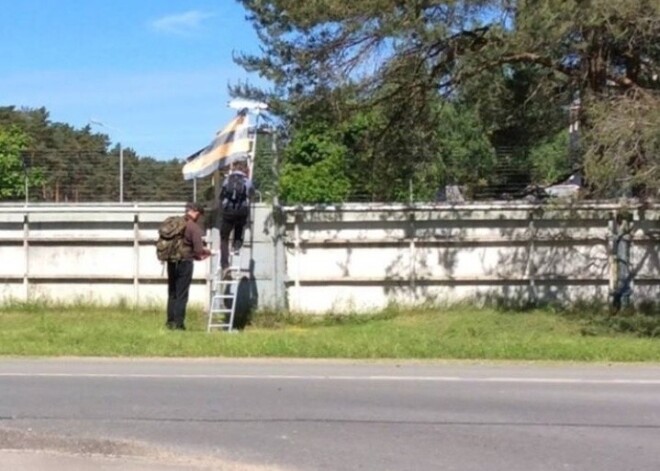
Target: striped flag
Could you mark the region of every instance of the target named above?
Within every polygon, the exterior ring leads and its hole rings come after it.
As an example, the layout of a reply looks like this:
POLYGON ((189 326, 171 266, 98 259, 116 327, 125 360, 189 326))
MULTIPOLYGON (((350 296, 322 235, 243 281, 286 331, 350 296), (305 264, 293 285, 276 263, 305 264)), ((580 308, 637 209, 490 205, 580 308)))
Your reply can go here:
POLYGON ((211 144, 197 152, 187 158, 187 161, 182 170, 185 181, 186 180, 205 177, 211 174, 216 170, 230 165, 232 161, 248 157, 251 150, 252 141, 248 135, 249 122, 248 113, 244 111, 235 118, 223 129, 217 133, 215 138, 211 144))

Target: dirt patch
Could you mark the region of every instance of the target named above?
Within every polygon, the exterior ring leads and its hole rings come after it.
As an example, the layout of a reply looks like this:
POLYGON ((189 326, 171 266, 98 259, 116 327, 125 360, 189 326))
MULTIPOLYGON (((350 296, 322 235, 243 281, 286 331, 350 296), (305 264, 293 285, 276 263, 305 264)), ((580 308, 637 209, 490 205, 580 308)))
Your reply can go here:
POLYGON ((64 437, 14 429, 0 428, 0 456, 11 452, 14 459, 22 459, 27 465, 35 461, 35 454, 39 460, 49 455, 63 462, 65 456, 69 456, 83 467, 75 469, 97 469, 100 462, 105 461, 123 462, 134 466, 139 462, 147 469, 154 465, 167 465, 166 469, 175 468, 188 469, 201 471, 208 470, 235 471, 294 471, 293 469, 274 466, 233 462, 214 456, 194 456, 177 453, 144 444, 117 440, 64 437))
POLYGON ((56 436, 14 429, 0 429, 0 449, 27 450, 46 450, 79 454, 94 454, 114 456, 120 455, 125 456, 145 456, 149 454, 149 448, 132 443, 110 440, 82 439, 56 436))

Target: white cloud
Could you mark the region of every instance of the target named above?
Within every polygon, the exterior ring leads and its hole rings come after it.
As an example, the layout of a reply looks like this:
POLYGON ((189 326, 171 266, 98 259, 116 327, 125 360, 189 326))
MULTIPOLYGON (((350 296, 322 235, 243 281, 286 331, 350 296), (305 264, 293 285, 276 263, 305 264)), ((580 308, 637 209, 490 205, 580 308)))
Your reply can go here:
POLYGON ((214 16, 212 13, 204 12, 197 10, 193 10, 182 13, 164 16, 151 21, 150 25, 152 29, 159 32, 184 36, 193 34, 199 30, 205 20, 214 16))

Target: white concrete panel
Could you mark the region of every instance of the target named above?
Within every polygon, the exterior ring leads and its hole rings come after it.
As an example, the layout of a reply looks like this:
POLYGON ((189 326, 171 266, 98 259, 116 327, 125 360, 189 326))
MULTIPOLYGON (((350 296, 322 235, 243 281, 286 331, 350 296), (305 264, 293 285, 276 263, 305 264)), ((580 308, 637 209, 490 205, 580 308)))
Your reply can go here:
POLYGON ((609 234, 607 225, 607 221, 604 221, 602 226, 581 226, 577 225, 569 228, 565 227, 558 227, 555 225, 549 226, 545 224, 558 223, 558 221, 538 221, 534 223, 536 224, 535 237, 545 240, 567 241, 585 239, 599 239, 605 242, 609 234))
POLYGON ((183 215, 184 211, 184 205, 181 205, 180 209, 178 208, 170 210, 160 211, 156 212, 146 211, 140 211, 138 216, 139 220, 139 223, 160 223, 165 219, 170 216, 174 216, 183 215))
MULTIPOLYGON (((633 294, 632 299, 635 304, 641 306, 650 302, 660 303, 660 284, 657 283, 651 284, 639 282, 633 284, 633 294)), ((656 303, 655 310, 656 308, 655 314, 658 314, 656 303)))
MULTIPOLYGON (((132 304, 135 298, 135 291, 132 284, 101 283, 38 283, 30 286, 30 296, 32 300, 46 299, 67 302, 84 302, 113 303, 126 302, 132 304)), ((165 307, 167 300, 167 284, 157 284, 141 285, 138 290, 138 305, 156 305, 165 307)), ((189 305, 195 305, 203 307, 207 305, 207 290, 205 285, 192 284, 189 299, 189 305)), ((12 290, 16 297, 23 296, 22 285, 15 285, 12 290)))
POLYGON ((247 252, 246 257, 247 261, 246 265, 249 269, 250 261, 250 257, 252 261, 253 276, 257 279, 272 279, 274 274, 274 257, 275 249, 271 240, 267 242, 259 243, 255 243, 250 251, 247 252))
POLYGON ((158 239, 158 230, 157 228, 147 229, 142 229, 142 228, 138 230, 138 234, 139 240, 144 241, 151 241, 155 244, 158 239))
MULTIPOLYGON (((389 248, 358 247, 350 248, 307 248, 300 255, 300 273, 301 279, 325 279, 360 278, 399 279, 409 277, 411 264, 410 251, 406 248, 395 247, 389 248)), ((292 250, 287 250, 287 274, 291 280, 296 278, 296 252, 292 250)))
POLYGON ((275 235, 278 228, 275 226, 276 222, 273 217, 271 206, 261 205, 257 205, 252 216, 254 223, 253 241, 272 243, 272 240, 275 235))
POLYGON ((1 244, 4 240, 6 244, 10 241, 22 241, 24 237, 24 233, 23 214, 11 213, 2 213, 0 210, 0 242, 1 244))
MULTIPOLYGON (((167 270, 164 264, 157 259, 155 246, 151 245, 139 245, 139 276, 144 277, 158 277, 166 279, 167 277, 167 270)), ((209 272, 211 262, 208 258, 207 260, 194 262, 193 277, 195 279, 206 279, 209 272)), ((131 247, 131 251, 133 251, 134 247, 131 247)))
MULTIPOLYGON (((410 236, 410 232, 405 227, 397 226, 392 226, 391 228, 369 227, 349 227, 345 228, 341 227, 337 228, 330 225, 323 225, 326 227, 310 229, 304 226, 300 230, 300 237, 302 241, 317 242, 354 240, 357 241, 363 241, 372 240, 376 241, 383 240, 400 240, 410 236)), ((293 235, 293 229, 289 234, 293 235)))
MULTIPOLYGON (((526 296, 563 301, 591 295, 607 301, 607 287, 584 285, 593 279, 608 279, 607 222, 617 205, 584 205, 568 208, 512 203, 452 206, 419 205, 412 209, 399 205, 349 205, 329 209, 307 208, 288 212, 285 240, 293 242, 293 220, 301 221, 302 237, 308 239, 298 260, 291 247, 274 257, 275 220, 266 204, 255 209, 254 270, 262 301, 281 296, 283 283, 296 277, 315 282, 301 287, 298 305, 309 305, 314 312, 334 309, 381 308, 390 302, 404 303, 429 301, 452 302, 458 299, 471 299, 477 302, 497 295, 514 301, 526 296), (414 255, 416 288, 411 290, 411 259, 414 255), (532 275, 540 286, 533 289, 524 279, 532 275), (528 242, 532 233, 539 239, 533 246, 528 242), (416 246, 411 252, 409 240, 414 236, 416 246), (533 213, 534 232, 530 230, 530 217, 533 213)), ((132 282, 136 270, 133 219, 139 216, 139 238, 155 242, 157 225, 167 216, 182 213, 183 203, 125 205, 34 205, 25 210, 19 205, 0 205, 0 239, 22 241, 24 213, 30 221, 30 273, 63 281, 30 281, 32 288, 51 291, 56 295, 76 296, 89 292, 114 299, 118 296, 134 299, 136 292, 132 282), (67 282, 66 277, 88 277, 99 281, 86 284, 67 282)), ((636 300, 658 299, 658 241, 633 241, 632 255, 633 267, 639 275, 634 294, 636 300)), ((138 289, 140 302, 165 298, 167 279, 156 257, 153 244, 139 244, 138 273, 146 281, 138 289)), ((0 246, 0 276, 11 277, 24 272, 23 246, 7 242, 0 246)), ((646 208, 637 236, 660 233, 660 207, 646 208)), ((197 284, 190 295, 205 304, 208 296, 206 284, 197 284)), ((195 279, 206 280, 210 262, 195 263, 195 279)), ((26 289, 21 283, 6 283, 5 290, 23 297, 26 289)), ((289 283, 288 293, 291 297, 296 288, 289 283)))
POLYGON ((23 301, 25 300, 25 287, 20 283, 4 283, 0 282, 0 302, 23 301))
POLYGON ((24 237, 24 232, 22 227, 20 228, 12 228, 10 229, 4 228, 0 230, 0 244, 3 240, 7 244, 7 241, 22 241, 24 237))
POLYGON ((138 247, 139 267, 139 275, 148 277, 157 276, 166 276, 166 271, 163 264, 157 259, 155 246, 151 245, 141 245, 138 247))
POLYGON ((449 279, 507 278, 524 276, 526 253, 526 249, 519 247, 502 247, 473 246, 469 247, 447 247, 431 248, 427 247, 415 248, 415 256, 416 260, 415 273, 417 277, 449 279))
POLYGON ((0 210, 0 223, 9 223, 18 224, 22 225, 24 220, 24 212, 8 212, 0 210))
POLYGON ((578 300, 606 299, 608 292, 607 286, 591 285, 569 285, 557 284, 550 286, 540 285, 532 286, 526 283, 519 283, 505 286, 484 284, 466 285, 428 286, 418 287, 415 294, 417 303, 428 303, 442 305, 449 305, 461 302, 468 302, 480 305, 495 301, 507 301, 514 304, 536 299, 541 301, 563 303, 580 301, 578 300))
POLYGON ((134 239, 134 232, 132 228, 123 229, 107 228, 92 229, 81 227, 57 228, 34 228, 34 226, 30 226, 29 236, 29 240, 52 241, 56 240, 73 241, 102 241, 106 240, 131 241, 134 239))
POLYGON ((631 267, 638 276, 660 279, 660 244, 652 244, 648 243, 643 245, 637 245, 633 244, 631 248, 631 267))
POLYGON ((15 246, 0 246, 0 277, 5 276, 23 276, 26 268, 25 257, 25 252, 22 246, 15 246))
POLYGON ((29 251, 29 270, 31 275, 60 277, 73 276, 133 278, 134 255, 132 246, 92 246, 88 245, 80 246, 71 245, 61 246, 43 245, 45 246, 30 246, 29 251))
POLYGON ((30 299, 35 300, 44 299, 49 300, 53 300, 70 303, 79 302, 83 303, 87 302, 94 303, 117 303, 123 300, 131 303, 134 298, 133 284, 104 283, 73 283, 59 282, 57 283, 33 283, 30 287, 30 299))
POLYGON ((55 212, 30 212, 28 219, 30 223, 46 222, 50 222, 74 224, 76 223, 83 224, 90 222, 110 222, 114 223, 121 222, 128 222, 132 223, 134 221, 135 213, 128 211, 119 211, 108 208, 104 208, 92 209, 91 207, 89 211, 68 211, 64 210, 55 212))
POLYGON ((415 224, 415 236, 419 238, 432 240, 437 239, 454 241, 458 242, 462 241, 489 240, 528 240, 530 236, 529 228, 526 221, 497 221, 493 223, 486 221, 426 221, 422 223, 415 224), (509 224, 502 224, 506 222, 509 224))
POLYGON ((505 299, 512 303, 523 303, 531 298, 543 299, 549 302, 567 303, 607 296, 607 287, 597 286, 557 286, 551 287, 539 286, 532 288, 527 285, 507 286, 485 285, 425 286, 412 289, 408 286, 334 286, 330 284, 326 286, 303 286, 298 290, 292 286, 287 290, 291 310, 319 314, 378 311, 392 304, 415 306, 424 303, 441 306, 465 302, 471 302, 477 305, 505 299))
POLYGON ((604 243, 596 245, 571 245, 545 246, 535 247, 533 254, 534 273, 538 276, 581 279, 588 278, 607 278, 609 271, 608 249, 604 243))

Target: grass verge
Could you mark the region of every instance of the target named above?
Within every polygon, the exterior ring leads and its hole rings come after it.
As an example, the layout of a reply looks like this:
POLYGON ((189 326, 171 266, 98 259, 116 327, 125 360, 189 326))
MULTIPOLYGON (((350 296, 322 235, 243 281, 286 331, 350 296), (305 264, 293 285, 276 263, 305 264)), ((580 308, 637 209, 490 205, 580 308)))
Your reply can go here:
POLYGON ((204 315, 200 310, 190 309, 186 332, 170 331, 164 328, 164 314, 161 309, 149 308, 134 310, 124 306, 111 307, 83 305, 60 306, 48 305, 15 305, 0 309, 0 355, 25 356, 228 357, 304 357, 308 358, 485 359, 603 361, 660 361, 660 340, 614 331, 604 325, 594 324, 588 316, 561 315, 545 309, 520 312, 484 308, 458 307, 444 309, 388 310, 374 315, 332 316, 316 317, 259 313, 249 327, 237 334, 206 333, 204 315))

